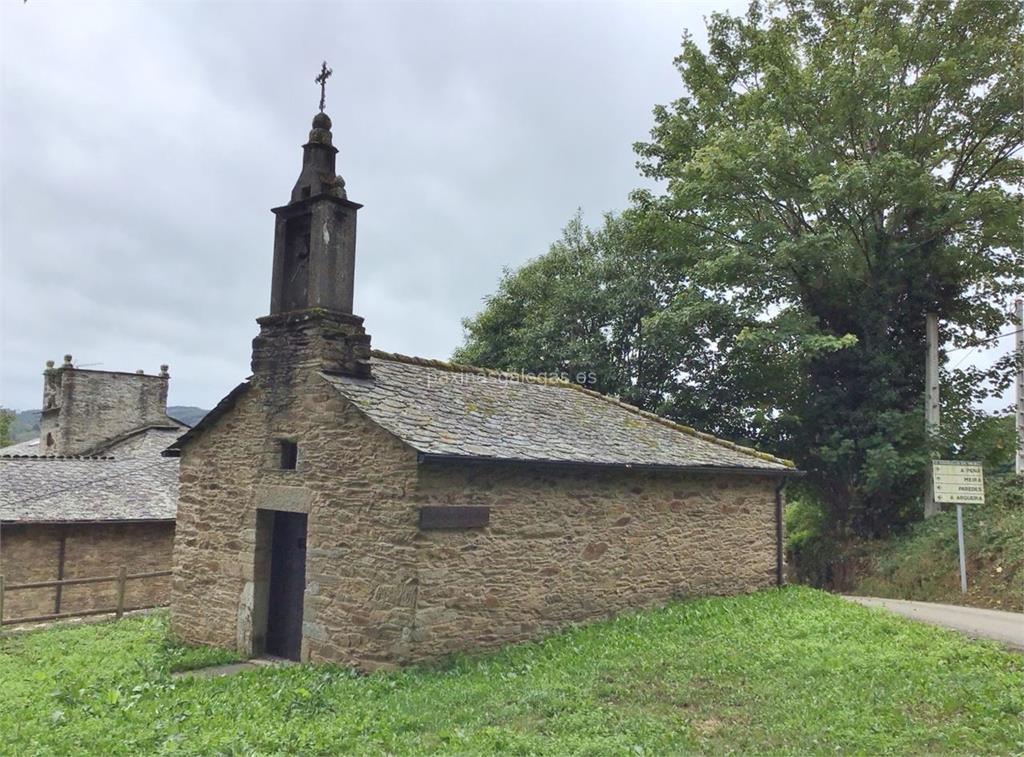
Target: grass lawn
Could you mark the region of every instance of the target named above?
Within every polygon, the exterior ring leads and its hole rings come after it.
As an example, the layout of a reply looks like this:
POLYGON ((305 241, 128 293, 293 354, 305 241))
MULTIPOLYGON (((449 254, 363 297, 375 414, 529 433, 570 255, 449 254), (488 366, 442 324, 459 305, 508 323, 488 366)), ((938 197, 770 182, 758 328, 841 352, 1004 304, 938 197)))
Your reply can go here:
POLYGON ((0 639, 0 750, 5 754, 156 754, 509 753, 646 755, 684 752, 859 753, 1008 753, 1024 751, 1024 656, 803 588, 792 588, 744 597, 693 600, 569 631, 543 641, 433 667, 361 677, 330 665, 261 669, 219 679, 171 679, 171 670, 229 659, 223 653, 183 648, 167 642, 163 616, 135 618, 116 623, 47 630, 0 639))

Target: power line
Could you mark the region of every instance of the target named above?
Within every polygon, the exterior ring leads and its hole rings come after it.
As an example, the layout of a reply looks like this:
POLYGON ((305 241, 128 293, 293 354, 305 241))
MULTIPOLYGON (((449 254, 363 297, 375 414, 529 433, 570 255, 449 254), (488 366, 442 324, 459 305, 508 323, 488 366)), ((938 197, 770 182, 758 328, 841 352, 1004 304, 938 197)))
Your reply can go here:
POLYGON ((960 366, 965 361, 982 345, 992 342, 1004 337, 1014 335, 1017 330, 1013 331, 991 337, 982 341, 978 344, 971 347, 957 348, 946 352, 953 352, 965 350, 968 350, 950 370, 954 370, 960 366))
POLYGON ((965 350, 973 350, 984 344, 995 341, 1002 338, 1016 334, 1016 330, 1014 330, 982 340, 976 345, 969 347, 955 348, 945 351, 949 353, 965 350))
POLYGON ((969 351, 949 370, 954 370, 960 366, 977 348, 976 346, 969 349, 969 351))

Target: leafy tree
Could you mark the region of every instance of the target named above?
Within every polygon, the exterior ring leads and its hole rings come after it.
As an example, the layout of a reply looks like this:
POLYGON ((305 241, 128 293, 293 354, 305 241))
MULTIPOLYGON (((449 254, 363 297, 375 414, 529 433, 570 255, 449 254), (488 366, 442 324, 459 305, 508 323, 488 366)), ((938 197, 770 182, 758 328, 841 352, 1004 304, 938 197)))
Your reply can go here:
POLYGON ((989 474, 1005 474, 1013 471, 1017 446, 1017 435, 1014 415, 994 415, 982 417, 961 437, 959 451, 962 459, 981 461, 989 474))
MULTIPOLYGON (((592 232, 571 223, 568 236, 547 255, 505 278, 483 313, 467 322, 467 341, 459 355, 493 366, 548 368, 560 360, 595 371, 607 380, 601 387, 647 407, 793 456, 809 474, 807 485, 826 506, 829 529, 873 535, 918 516, 926 459, 948 439, 927 440, 923 427, 924 313, 939 313, 944 340, 971 347, 1007 328, 1010 313, 1002 306, 1024 290, 1024 258, 1020 249, 1022 7, 1016 3, 793 0, 771 8, 754 1, 743 17, 715 13, 709 21, 706 51, 687 36, 677 63, 685 93, 669 106, 656 108, 652 140, 636 146, 644 174, 661 182, 664 192, 634 192, 632 209, 592 232)), ((955 369, 944 376, 953 434, 969 424, 973 402, 1008 385, 1010 360, 989 372, 955 369)))
POLYGON ((7 446, 13 443, 11 428, 16 418, 16 412, 5 408, 0 408, 0 448, 7 446))
POLYGON ((608 214, 599 230, 587 229, 577 214, 547 254, 502 277, 496 293, 487 298, 485 310, 464 322, 467 340, 453 355, 457 361, 528 372, 556 373, 637 405, 733 438, 755 439, 768 399, 783 394, 793 382, 796 362, 778 354, 770 372, 763 369, 764 349, 743 337, 747 322, 736 316, 736 305, 708 296, 685 275, 671 237, 663 237, 664 223, 650 214, 634 209, 619 216, 608 214))
POLYGON ((690 371, 713 370, 719 356, 709 347, 731 327, 731 308, 705 298, 686 284, 671 260, 660 254, 634 213, 623 216, 607 215, 598 231, 586 228, 577 214, 547 254, 514 271, 507 271, 481 314, 465 321, 467 341, 454 355, 462 362, 533 372, 554 372, 651 410, 665 410, 665 401, 678 397, 683 378, 677 368, 684 364, 690 371), (689 334, 685 340, 676 338, 682 328, 689 334))

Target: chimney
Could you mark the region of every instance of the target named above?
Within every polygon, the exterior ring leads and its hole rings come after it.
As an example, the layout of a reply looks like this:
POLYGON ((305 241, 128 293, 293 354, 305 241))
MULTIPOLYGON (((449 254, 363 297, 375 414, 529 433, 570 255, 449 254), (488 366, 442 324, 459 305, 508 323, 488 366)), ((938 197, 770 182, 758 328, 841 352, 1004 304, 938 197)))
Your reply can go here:
POLYGON ((160 375, 79 369, 72 364, 72 355, 65 355, 63 364, 57 369, 52 361, 47 361, 44 376, 43 408, 40 423, 40 455, 82 455, 119 436, 148 425, 165 425, 170 422, 166 414, 169 374, 163 369, 160 375))

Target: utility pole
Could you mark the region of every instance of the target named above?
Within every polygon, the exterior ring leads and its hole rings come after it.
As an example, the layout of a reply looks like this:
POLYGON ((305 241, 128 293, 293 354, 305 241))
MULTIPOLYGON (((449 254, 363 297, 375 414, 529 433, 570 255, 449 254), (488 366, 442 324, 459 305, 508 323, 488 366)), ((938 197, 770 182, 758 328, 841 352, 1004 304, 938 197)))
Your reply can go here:
POLYGON ((1024 299, 1017 299, 1015 303, 1017 326, 1015 340, 1015 356, 1017 361, 1016 396, 1016 416, 1017 442, 1015 471, 1018 476, 1024 476, 1024 299))
MULTIPOLYGON (((927 435, 929 440, 939 431, 940 423, 939 365, 938 354, 938 316, 934 313, 927 313, 926 318, 926 338, 927 344, 926 365, 925 422, 927 435)), ((926 519, 938 514, 939 508, 934 499, 931 466, 929 468, 926 478, 926 486, 924 502, 924 515, 926 519)))

